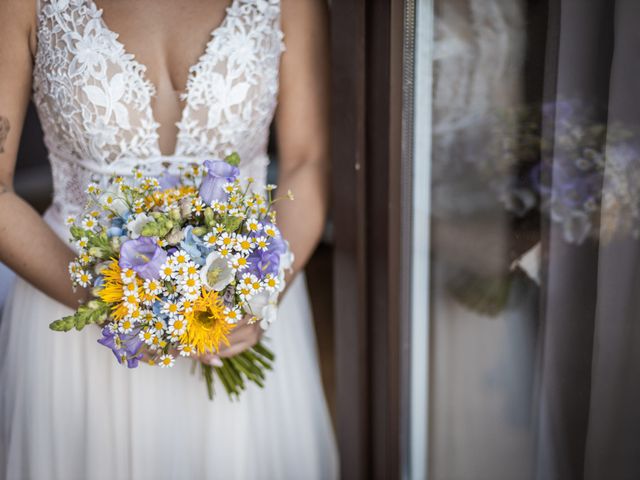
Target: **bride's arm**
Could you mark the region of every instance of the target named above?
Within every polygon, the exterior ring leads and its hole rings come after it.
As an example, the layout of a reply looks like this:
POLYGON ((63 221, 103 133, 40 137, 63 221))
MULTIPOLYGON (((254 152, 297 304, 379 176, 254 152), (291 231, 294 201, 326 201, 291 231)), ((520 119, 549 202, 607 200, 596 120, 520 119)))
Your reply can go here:
POLYGON ((35 48, 35 1, 13 0, 0 0, 0 260, 21 276, 51 297, 69 306, 77 306, 78 300, 84 297, 84 292, 73 293, 68 273, 68 264, 74 254, 65 243, 58 238, 32 207, 13 192, 13 179, 21 131, 30 95, 33 55, 35 48))
MULTIPOLYGON (((280 73, 280 89, 279 104, 276 117, 279 163, 278 195, 285 195, 289 189, 295 195, 295 202, 284 200, 277 204, 278 225, 283 235, 289 242, 295 257, 293 273, 289 275, 288 281, 304 267, 321 238, 328 208, 329 160, 329 49, 327 4, 325 0, 282 0, 282 24, 287 49, 282 58, 280 73)), ((229 338, 231 346, 221 351, 222 357, 233 356, 256 344, 262 332, 259 326, 244 324, 234 329, 229 338)))
POLYGON ((321 238, 328 208, 328 193, 330 162, 329 153, 329 79, 330 75, 327 1, 323 0, 282 0, 282 27, 285 35, 286 51, 282 56, 279 104, 276 118, 279 162, 278 194, 283 196, 289 190, 295 195, 295 201, 283 201, 277 204, 278 224, 284 236, 290 243, 295 256, 294 274, 303 268, 309 259, 321 238))

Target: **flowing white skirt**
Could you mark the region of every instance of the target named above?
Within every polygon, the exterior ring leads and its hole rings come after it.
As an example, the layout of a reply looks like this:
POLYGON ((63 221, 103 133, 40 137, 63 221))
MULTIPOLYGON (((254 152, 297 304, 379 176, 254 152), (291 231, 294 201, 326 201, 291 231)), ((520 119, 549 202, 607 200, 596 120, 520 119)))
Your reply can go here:
POLYGON ((264 391, 252 384, 238 401, 229 401, 222 387, 218 385, 216 398, 210 402, 198 368, 192 375, 192 361, 181 359, 171 370, 145 365, 129 370, 117 364, 110 350, 98 344, 99 329, 92 325, 81 332, 58 333, 49 330, 48 323, 71 313, 68 308, 48 297, 21 279, 17 279, 7 300, 0 326, 0 479, 109 479, 332 479, 337 477, 337 450, 320 377, 312 319, 304 277, 299 275, 282 301, 278 320, 268 334, 268 344, 277 356, 274 371, 269 373, 264 391))

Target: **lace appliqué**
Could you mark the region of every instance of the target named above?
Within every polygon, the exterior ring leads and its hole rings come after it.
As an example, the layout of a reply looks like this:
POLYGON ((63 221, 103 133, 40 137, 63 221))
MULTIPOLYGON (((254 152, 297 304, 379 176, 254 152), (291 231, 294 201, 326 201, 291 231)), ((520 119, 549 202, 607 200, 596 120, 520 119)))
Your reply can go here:
POLYGON ((277 103, 280 55, 284 49, 279 0, 233 0, 223 23, 213 31, 205 53, 191 69, 184 98, 185 106, 178 127, 178 135, 175 156, 161 156, 157 130, 159 126, 154 118, 150 103, 156 89, 145 77, 145 66, 137 62, 103 21, 102 13, 92 0, 44 0, 39 14, 38 45, 34 69, 34 102, 38 110, 50 155, 54 178, 54 204, 68 215, 80 210, 84 202, 84 190, 88 182, 104 180, 112 173, 125 174, 135 165, 145 168, 146 163, 155 167, 187 160, 198 162, 211 157, 220 157, 232 151, 238 151, 243 159, 243 173, 261 178, 267 163, 266 150, 269 128, 277 103))

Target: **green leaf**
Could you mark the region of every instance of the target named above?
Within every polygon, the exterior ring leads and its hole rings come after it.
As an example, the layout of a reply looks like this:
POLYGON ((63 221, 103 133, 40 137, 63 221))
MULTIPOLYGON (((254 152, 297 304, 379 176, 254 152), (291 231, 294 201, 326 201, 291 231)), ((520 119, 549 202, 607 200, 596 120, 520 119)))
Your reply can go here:
POLYGON ((225 162, 232 166, 237 167, 239 166, 241 160, 239 154, 236 152, 234 152, 225 158, 225 162))
POLYGON ((240 226, 242 223, 242 218, 233 216, 226 216, 222 218, 221 222, 226 232, 229 233, 235 232, 240 226))

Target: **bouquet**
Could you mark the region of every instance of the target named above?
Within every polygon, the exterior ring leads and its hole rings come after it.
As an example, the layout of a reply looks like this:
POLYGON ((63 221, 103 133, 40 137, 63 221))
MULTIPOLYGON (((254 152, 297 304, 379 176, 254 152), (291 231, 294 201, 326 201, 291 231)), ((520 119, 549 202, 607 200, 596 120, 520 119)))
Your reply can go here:
MULTIPOLYGON (((272 207, 279 199, 271 198, 275 185, 268 185, 260 192, 251 178, 240 180, 239 156, 233 153, 224 160, 204 161, 204 169, 198 165, 183 167, 178 174, 165 173, 156 177, 146 176, 136 169, 130 177, 112 177, 105 185, 89 184, 87 210, 78 218, 69 218, 71 238, 79 254, 69 267, 74 287, 92 287, 91 299, 73 314, 52 323, 49 328, 56 331, 82 330, 87 324, 102 326, 102 337, 97 342, 111 349, 119 363, 135 369, 141 361, 164 368, 172 367, 178 356, 198 358, 217 353, 239 321, 246 317, 250 323, 257 322, 266 330, 276 317, 278 296, 283 291, 285 271, 292 266, 293 256, 276 225, 276 215, 272 207)), ((217 367, 199 361, 209 396, 213 399, 215 375, 231 398, 237 397, 250 381, 263 387, 266 371, 272 368, 275 355, 261 342, 252 348, 230 358, 222 358, 217 367)))

